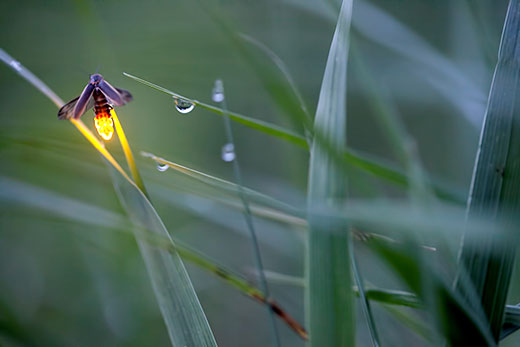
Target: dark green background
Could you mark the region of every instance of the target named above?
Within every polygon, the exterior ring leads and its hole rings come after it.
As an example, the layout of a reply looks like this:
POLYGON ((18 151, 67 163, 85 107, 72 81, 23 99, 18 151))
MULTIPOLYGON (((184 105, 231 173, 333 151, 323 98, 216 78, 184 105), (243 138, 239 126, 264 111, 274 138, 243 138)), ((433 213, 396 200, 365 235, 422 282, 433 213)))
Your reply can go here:
MULTIPOLYGON (((169 170, 159 174, 153 162, 138 155, 143 150, 216 176, 232 180, 231 166, 220 160, 221 147, 226 141, 221 117, 198 108, 186 116, 176 112, 171 98, 123 76, 123 70, 189 97, 211 103, 211 90, 216 77, 224 80, 228 107, 236 112, 291 128, 290 120, 264 89, 256 71, 244 59, 210 14, 216 9, 237 32, 245 33, 268 46, 285 62, 312 114, 315 108, 338 7, 333 1, 101 1, 2 1, 0 5, 0 46, 49 85, 65 102, 77 96, 96 69, 115 86, 132 91, 134 102, 117 110, 154 203, 171 234, 254 281, 251 246, 242 216, 234 210, 191 196, 203 188, 169 170)), ((4 194, 0 202, 0 306, 14 314, 30 344, 67 346, 168 345, 168 337, 139 254, 131 235, 89 226, 26 205, 4 194)), ((482 117, 494 65, 507 1, 475 1, 468 8, 457 1, 373 1, 421 38, 439 56, 429 56, 433 65, 424 66, 420 48, 410 43, 406 50, 421 57, 414 60, 368 38, 356 25, 352 37, 376 83, 391 99, 418 146, 420 157, 429 174, 465 195, 469 186, 482 117), (480 91, 473 124, 434 85, 431 79, 439 74, 430 66, 443 66, 441 57, 448 60, 469 82, 470 89, 480 91)), ((123 215, 103 160, 70 123, 56 120, 57 107, 6 66, 0 66, 0 179, 8 178, 123 215)), ((305 205, 308 152, 240 125, 232 125, 245 185, 299 206, 305 205)), ((266 346, 271 342, 265 309, 208 273, 187 266, 220 346, 266 346)), ((394 162, 385 133, 370 108, 371 99, 354 67, 350 64, 348 86, 348 145, 394 162)), ((256 220, 266 269, 302 277, 303 233, 271 222, 256 220)), ((375 305, 381 335, 388 345, 424 344, 375 305)), ((356 172, 349 182, 351 196, 399 196, 401 192, 378 182, 362 172, 356 172)), ((272 285, 274 296, 287 311, 303 322, 303 290, 285 285, 272 285)), ((359 253, 366 279, 379 283, 392 283, 387 267, 364 252, 359 253)), ((467 91, 441 78, 439 84, 463 104, 467 91)), ((283 345, 303 345, 298 337, 283 324, 279 324, 283 345)), ((383 23, 369 15, 358 16, 354 0, 354 19, 376 29, 383 23)), ((361 346, 368 344, 366 327, 360 318, 358 341, 361 346)), ((2 333, 0 325, 0 345, 17 345, 15 340, 2 333)), ((106 145, 121 160, 121 151, 114 140, 106 145)), ((393 32, 383 32, 382 41, 393 43, 393 32)), ((84 122, 92 127, 92 113, 83 115, 84 122)), ((258 56, 270 64, 268 57, 258 51, 258 56)))

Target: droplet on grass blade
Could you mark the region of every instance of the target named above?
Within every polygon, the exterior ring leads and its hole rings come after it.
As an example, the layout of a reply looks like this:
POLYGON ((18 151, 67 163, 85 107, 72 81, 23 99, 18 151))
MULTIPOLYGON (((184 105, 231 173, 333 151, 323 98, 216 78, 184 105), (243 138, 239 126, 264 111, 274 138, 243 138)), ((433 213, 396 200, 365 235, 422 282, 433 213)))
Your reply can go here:
POLYGON ((157 166, 157 170, 161 172, 167 171, 166 170, 170 167, 166 164, 158 163, 157 166))
POLYGON ((223 84, 222 80, 218 79, 215 82, 214 89, 213 87, 212 94, 212 100, 215 102, 219 103, 223 101, 224 101, 225 96, 224 95, 224 91, 223 84))
POLYGON ((187 100, 174 97, 174 103, 177 110, 179 112, 183 114, 186 114, 190 112, 194 109, 195 105, 191 102, 187 100))
POLYGON ((234 160, 236 156, 235 153, 234 149, 234 145, 231 143, 226 143, 222 148, 221 156, 222 160, 226 162, 230 162, 234 160))

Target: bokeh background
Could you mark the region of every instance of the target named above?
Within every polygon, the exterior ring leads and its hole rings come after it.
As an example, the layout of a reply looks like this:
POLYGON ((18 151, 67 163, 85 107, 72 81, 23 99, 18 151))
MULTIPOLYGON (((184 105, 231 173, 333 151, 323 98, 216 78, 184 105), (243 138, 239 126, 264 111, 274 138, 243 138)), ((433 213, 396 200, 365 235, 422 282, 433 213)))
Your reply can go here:
MULTIPOLYGON (((92 72, 98 71, 114 85, 131 91, 135 100, 118 111, 154 204, 173 236, 256 283, 251 245, 242 214, 218 202, 218 193, 169 170, 160 173, 153 162, 138 155, 141 150, 222 178, 233 180, 231 165, 221 160, 221 148, 226 141, 221 117, 199 108, 184 116, 176 111, 171 98, 121 75, 131 73, 189 97, 209 103, 215 78, 223 79, 229 110, 303 132, 301 127, 295 126, 266 90, 253 66, 241 55, 216 20, 225 20, 236 33, 243 33, 266 45, 283 60, 313 114, 339 7, 335 0, 196 1, 134 0, 19 1, 3 0, 0 4, 0 46, 38 76, 66 101, 79 95, 92 72)), ((124 215, 102 158, 69 123, 56 120, 57 109, 50 101, 5 65, 0 68, 0 345, 165 346, 170 343, 133 235, 124 231, 124 215), (98 211, 100 220, 97 226, 76 216, 84 209, 87 219, 98 211), (121 217, 107 222, 104 212, 121 217)), ((506 8, 508 1, 354 0, 353 48, 416 142, 420 158, 429 175, 462 196, 467 194, 506 8)), ((308 154, 300 148, 237 124, 232 126, 245 185, 299 207, 305 206, 308 154)), ((264 346, 272 343, 265 309, 210 274, 186 264, 217 340, 221 346, 264 346)), ((370 96, 354 63, 348 70, 348 146, 394 162, 387 139, 373 112, 370 96)), ((299 277, 303 276, 303 231, 255 218, 266 269, 299 277)), ((425 345, 424 341, 375 306, 381 336, 388 345, 425 345)), ((355 170, 349 182, 351 197, 400 196, 402 192, 355 170)), ((304 322, 302 287, 271 283, 272 294, 289 313, 304 322)), ((374 283, 393 284, 388 267, 359 248, 359 258, 365 277, 374 283)), ((279 323, 283 346, 300 346, 304 344, 286 325, 279 323)), ((520 301, 519 282, 512 283, 511 304, 520 301)), ((363 323, 358 324, 360 347, 369 342, 363 323)), ((121 151, 114 140, 106 145, 120 159, 121 151)), ((92 113, 83 116, 85 124, 93 127, 92 113)), ((268 56, 256 49, 259 58, 274 65, 268 56)), ((503 344, 514 345, 514 335, 503 344)))

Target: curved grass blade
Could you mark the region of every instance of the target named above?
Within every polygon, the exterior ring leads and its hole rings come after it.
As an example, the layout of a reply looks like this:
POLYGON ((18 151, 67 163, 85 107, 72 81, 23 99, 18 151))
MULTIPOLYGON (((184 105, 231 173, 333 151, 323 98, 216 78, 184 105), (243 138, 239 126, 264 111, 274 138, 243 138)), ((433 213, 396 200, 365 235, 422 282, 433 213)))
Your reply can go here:
MULTIPOLYGON (((259 275, 262 292, 267 299, 270 299, 270 291, 264 272, 263 260, 259 244, 255 225, 251 213, 249 200, 243 186, 242 176, 238 156, 235 151, 232 163, 234 180, 236 181, 237 193, 241 201, 243 208, 243 214, 250 235, 253 251, 253 257, 259 275)), ((273 307, 269 306, 268 308, 268 312, 271 323, 271 332, 275 346, 280 347, 280 339, 278 330, 274 316, 274 312, 273 307)), ((223 120, 224 120, 226 139, 226 145, 231 145, 234 153, 235 146, 230 118, 226 115, 223 120)), ((227 111, 226 101, 224 87, 222 80, 218 80, 219 84, 219 91, 223 97, 221 101, 219 102, 223 110, 227 111)))
MULTIPOLYGON (((142 156, 150 158, 156 162, 165 165, 196 180, 209 185, 235 194, 239 192, 240 187, 236 184, 184 166, 167 160, 150 153, 145 152, 141 152, 142 156)), ((296 217, 304 217, 304 213, 296 208, 264 194, 248 188, 242 187, 242 188, 249 198, 258 203, 260 203, 276 210, 282 211, 296 217)))
POLYGON ((267 64, 263 59, 259 59, 249 47, 243 44, 244 43, 236 33, 237 31, 234 26, 235 21, 228 17, 226 12, 222 11, 220 7, 210 5, 205 1, 200 1, 200 3, 213 21, 217 24, 222 33, 226 36, 235 49, 236 52, 241 55, 245 62, 249 64, 256 76, 272 99, 288 117, 295 128, 304 128, 306 135, 310 137, 312 126, 312 120, 310 116, 298 95, 294 90, 287 78, 271 65, 267 64))
POLYGON ((351 258, 351 263, 353 275, 357 288, 357 293, 361 301, 361 305, 367 324, 370 333, 372 345, 376 347, 381 345, 379 339, 375 322, 371 309, 368 297, 367 297, 362 277, 361 277, 355 256, 352 240, 349 244, 349 251, 351 258))
POLYGON ((236 275, 211 261, 205 259, 204 257, 193 251, 187 251, 187 247, 178 248, 179 254, 185 259, 199 266, 212 272, 234 287, 255 300, 268 306, 273 313, 277 315, 303 339, 308 340, 308 335, 304 327, 299 324, 298 322, 282 309, 278 303, 272 299, 268 298, 258 289, 252 286, 244 279, 236 275))
MULTIPOLYGON (((352 288, 349 258, 349 248, 350 236, 343 224, 331 228, 327 221, 313 214, 318 206, 334 206, 341 205, 345 194, 345 176, 327 150, 317 143, 315 138, 311 147, 311 152, 308 185, 308 217, 309 225, 306 264, 307 286, 305 295, 306 299, 306 310, 311 346, 352 346, 355 342, 355 333, 354 302, 352 292, 343 288, 352 288)), ((340 151, 345 147, 346 135, 346 86, 348 51, 352 5, 352 0, 344 0, 341 9, 331 45, 320 92, 314 126, 314 133, 321 132, 336 151, 340 151)))
MULTIPOLYGON (((518 63, 520 56, 518 48, 520 44, 520 0, 511 0, 507 12, 498 55, 498 60, 489 95, 489 99, 475 164, 468 203, 468 220, 484 215, 504 219, 508 226, 519 229, 517 216, 520 212, 520 201, 518 197, 520 193, 520 105, 518 101, 520 97, 520 71, 518 63)), ((478 235, 470 228, 466 228, 460 254, 460 262, 474 286, 480 301, 477 305, 482 306, 489 322, 495 341, 499 340, 503 322, 504 311, 513 269, 518 239, 517 234, 511 235, 490 232, 478 235)), ((460 278, 466 274, 462 273, 457 282, 458 290, 468 299, 468 295, 460 284, 460 278)))
POLYGON ((424 304, 428 314, 433 317, 437 327, 450 345, 494 346, 495 344, 488 325, 484 315, 467 304, 457 292, 430 266, 412 246, 415 242, 408 238, 405 244, 391 246, 376 240, 371 243, 372 249, 393 268, 398 275, 424 304))
POLYGON ((421 322, 421 320, 416 317, 412 316, 408 313, 402 311, 400 308, 382 303, 381 307, 382 307, 397 320, 401 322, 404 326, 410 329, 423 339, 427 341, 431 344, 433 343, 431 328, 425 324, 421 322))
POLYGON ((479 88, 477 84, 469 78, 449 59, 444 56, 424 39, 393 17, 370 2, 366 1, 359 1, 356 5, 357 14, 353 21, 353 27, 364 36, 375 42, 400 54, 418 65, 425 79, 429 83, 458 108, 467 121, 477 129, 481 127, 481 113, 484 109, 485 99, 485 93, 483 88, 479 88), (452 93, 456 89, 459 93, 452 93))
MULTIPOLYGON (((216 346, 216 342, 180 257, 175 253, 169 253, 151 246, 137 239, 139 246, 150 276, 152 283, 173 346, 183 346, 187 345, 200 346, 216 346)), ((112 173, 114 185, 123 204, 126 208, 132 221, 139 227, 169 238, 168 234, 162 222, 149 201, 144 194, 127 175, 100 142, 84 125, 81 121, 72 120, 72 122, 80 131, 107 160, 112 173)), ((45 85, 33 75, 20 74, 40 90, 45 85)), ((18 71, 15 65, 5 61, 18 71)), ((173 240, 169 239, 173 245, 173 240)))
MULTIPOLYGON (((150 87, 176 98, 183 99, 222 116, 228 115, 230 119, 254 129, 276 137, 280 138, 304 148, 309 148, 305 137, 296 134, 290 131, 275 125, 232 112, 227 112, 220 108, 186 97, 180 95, 167 89, 127 73, 122 74, 150 87)), ((379 160, 371 158, 365 154, 343 147, 338 153, 334 159, 340 161, 353 165, 374 175, 377 177, 398 185, 405 186, 409 184, 407 176, 397 169, 393 168, 389 165, 383 163, 379 160)), ((454 192, 440 184, 432 182, 433 188, 438 196, 444 199, 456 202, 463 203, 465 198, 462 194, 454 192)))
POLYGON ((278 55, 277 55, 269 48, 264 44, 250 36, 242 33, 240 36, 242 39, 254 45, 265 53, 272 61, 281 72, 298 101, 303 112, 305 113, 306 117, 310 119, 310 114, 303 98, 286 65, 278 55))
MULTIPOLYGON (((98 228, 100 227, 131 234, 132 226, 123 215, 74 199, 10 178, 0 176, 0 199, 11 203, 15 202, 25 206, 44 211, 52 215, 68 220, 98 228)), ((219 277, 227 283, 253 299, 264 304, 278 307, 273 311, 303 339, 307 339, 307 334, 304 328, 292 317, 286 312, 274 300, 266 300, 262 293, 245 279, 221 266, 213 260, 208 259, 203 255, 178 242, 173 246, 168 238, 142 230, 137 230, 132 233, 142 241, 170 252, 175 251, 184 259, 219 277)))
POLYGON ((222 109, 199 101, 182 96, 167 89, 142 79, 127 73, 123 73, 123 75, 173 97, 185 100, 193 104, 213 112, 222 116, 227 116, 232 120, 247 126, 253 129, 261 131, 265 133, 288 141, 302 147, 307 147, 307 143, 304 137, 282 127, 259 120, 228 111, 222 109))
POLYGON ((120 122, 114 109, 112 108, 110 111, 119 140, 124 152, 126 160, 131 172, 133 178, 135 183, 144 194, 144 195, 148 197, 148 195, 134 159, 131 149, 125 134, 120 122))
POLYGON ((41 92, 54 102, 57 107, 61 107, 64 103, 62 99, 57 96, 50 88, 31 72, 23 66, 20 62, 16 60, 12 57, 6 52, 0 48, 0 59, 41 92))

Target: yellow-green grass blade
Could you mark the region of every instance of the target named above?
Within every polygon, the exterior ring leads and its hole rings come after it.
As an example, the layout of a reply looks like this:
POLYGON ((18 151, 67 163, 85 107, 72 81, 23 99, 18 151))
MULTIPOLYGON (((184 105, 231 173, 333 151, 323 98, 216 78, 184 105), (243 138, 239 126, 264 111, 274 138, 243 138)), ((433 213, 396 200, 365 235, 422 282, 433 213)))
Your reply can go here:
MULTIPOLYGON (((314 139, 311 150, 308 184, 308 212, 309 230, 307 239, 306 270, 307 287, 305 293, 306 319, 309 330, 311 346, 353 346, 355 342, 355 317, 353 292, 344 288, 351 288, 352 284, 349 258, 349 248, 350 236, 345 224, 340 224, 330 228, 324 219, 314 214, 314 210, 319 206, 341 205, 345 198, 345 175, 330 154, 314 139)), ((349 36, 352 11, 352 1, 344 0, 342 6, 330 48, 319 97, 314 126, 314 134, 317 130, 324 135, 336 151, 340 151, 345 147, 346 135, 346 85, 349 36)))
MULTIPOLYGON (((520 1, 512 0, 509 4, 502 35, 496 68, 490 91, 487 109, 476 159, 468 204, 468 219, 484 216, 505 220, 507 225, 518 230, 518 221, 517 217, 520 212, 520 135, 520 70, 519 66, 520 54, 518 48, 520 44, 520 1)), ((495 341, 498 341, 502 326, 507 295, 512 274, 518 238, 514 235, 488 232, 484 234, 476 233, 470 228, 466 228, 460 255, 461 273, 456 284, 466 299, 469 295, 461 285, 461 278, 467 275, 471 281, 479 298, 477 305, 481 305, 488 319, 495 341)))
MULTIPOLYGON (((199 346, 216 346, 216 342, 184 266, 178 254, 174 252, 170 253, 152 246, 140 240, 136 238, 143 256, 172 344, 176 346, 194 345, 199 346)), ((106 159, 112 172, 113 181, 122 203, 126 208, 129 216, 136 226, 169 238, 169 235, 150 202, 144 194, 128 176, 102 144, 81 121, 72 119, 71 121, 77 128, 106 159)), ((60 99, 53 99, 54 92, 48 93, 49 88, 35 76, 8 55, 1 51, 0 58, 22 76, 55 102, 58 108, 60 99)), ((173 240, 169 239, 173 245, 173 240)))

